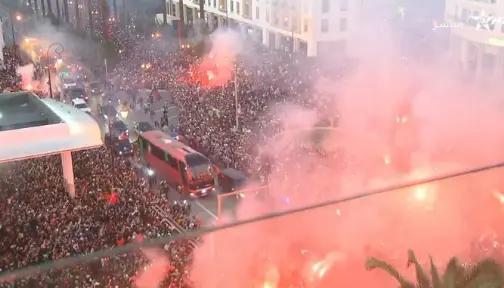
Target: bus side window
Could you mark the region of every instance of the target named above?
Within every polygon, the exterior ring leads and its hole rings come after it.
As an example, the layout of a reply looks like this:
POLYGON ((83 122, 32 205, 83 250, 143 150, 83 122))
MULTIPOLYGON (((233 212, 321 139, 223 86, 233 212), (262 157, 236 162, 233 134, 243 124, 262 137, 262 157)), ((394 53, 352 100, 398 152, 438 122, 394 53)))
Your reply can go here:
POLYGON ((165 160, 172 168, 177 169, 178 169, 177 160, 167 153, 165 153, 165 160))
POLYGON ((184 162, 180 161, 179 164, 179 171, 181 176, 182 182, 182 183, 185 187, 187 184, 187 183, 186 166, 184 162))

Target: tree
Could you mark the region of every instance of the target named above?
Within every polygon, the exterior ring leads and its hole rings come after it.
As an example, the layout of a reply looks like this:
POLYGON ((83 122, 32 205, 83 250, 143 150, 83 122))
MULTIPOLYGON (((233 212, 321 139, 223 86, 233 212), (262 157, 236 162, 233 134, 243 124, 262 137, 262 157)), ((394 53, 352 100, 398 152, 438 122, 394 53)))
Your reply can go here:
POLYGON ((45 1, 43 0, 41 0, 41 6, 42 12, 42 16, 46 16, 47 15, 46 12, 45 5, 45 1))
POLYGON ((163 13, 163 25, 167 25, 167 5, 165 0, 161 0, 162 9, 163 13))
POLYGON ((57 21, 59 25, 61 20, 60 0, 56 0, 55 5, 56 3, 56 9, 57 21))
POLYGON ((179 0, 179 20, 178 27, 179 41, 181 42, 183 37, 185 37, 185 28, 184 9, 184 2, 183 0, 179 0))
POLYGON ((37 17, 39 16, 39 13, 38 0, 34 0, 34 12, 37 17))
POLYGON ((68 0, 63 0, 63 10, 64 20, 67 24, 69 21, 69 19, 68 0))
POLYGON ((102 28, 101 26, 103 38, 108 41, 109 39, 110 41, 111 33, 111 26, 109 21, 110 15, 109 7, 107 1, 108 0, 100 0, 100 4, 99 7, 101 14, 102 28))
POLYGON ((203 23, 205 20, 205 9, 204 11, 205 0, 199 0, 199 8, 200 18, 203 23))
POLYGON ((74 0, 75 15, 76 19, 76 27, 78 30, 81 26, 80 14, 79 5, 79 0, 74 0))
POLYGON ((51 0, 47 0, 47 10, 48 16, 52 17, 54 14, 52 8, 52 2, 51 0))
POLYGON ((118 16, 117 5, 117 1, 115 0, 113 0, 113 10, 115 21, 118 21, 118 16))
POLYGON ((91 0, 87 0, 88 15, 89 29, 89 33, 92 35, 94 33, 93 16, 93 11, 92 2, 91 0))
POLYGON ((393 266, 386 262, 372 257, 367 260, 366 265, 366 270, 381 269, 387 272, 399 282, 401 288, 501 288, 504 284, 504 273, 502 268, 494 259, 485 259, 471 266, 461 265, 456 257, 452 258, 447 265, 443 276, 441 277, 436 266, 435 266, 431 257, 430 262, 430 277, 417 260, 413 250, 408 250, 408 262, 406 266, 415 265, 417 282, 416 284, 404 278, 393 266))

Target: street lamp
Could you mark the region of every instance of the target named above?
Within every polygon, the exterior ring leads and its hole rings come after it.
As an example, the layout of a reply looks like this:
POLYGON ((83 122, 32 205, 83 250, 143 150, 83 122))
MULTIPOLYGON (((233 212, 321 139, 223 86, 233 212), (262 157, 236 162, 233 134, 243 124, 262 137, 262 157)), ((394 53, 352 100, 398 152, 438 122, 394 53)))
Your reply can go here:
POLYGON ((46 53, 46 57, 47 65, 46 65, 48 73, 48 82, 49 86, 50 98, 53 98, 52 84, 51 77, 51 68, 49 64, 49 55, 51 51, 58 55, 58 59, 61 59, 61 54, 63 53, 64 49, 63 45, 58 42, 54 42, 48 46, 46 53))
POLYGON ((13 42, 14 50, 14 54, 17 56, 16 40, 15 35, 14 23, 14 19, 15 17, 15 20, 20 21, 23 19, 21 15, 20 14, 16 14, 13 18, 14 13, 9 13, 11 25, 11 30, 13 42))

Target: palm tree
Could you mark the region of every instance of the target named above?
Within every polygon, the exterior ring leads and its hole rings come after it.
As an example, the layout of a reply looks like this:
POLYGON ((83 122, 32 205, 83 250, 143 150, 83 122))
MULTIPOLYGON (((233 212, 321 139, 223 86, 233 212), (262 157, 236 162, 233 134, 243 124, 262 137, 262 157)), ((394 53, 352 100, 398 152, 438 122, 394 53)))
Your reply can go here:
POLYGON ((371 270, 378 268, 386 271, 399 282, 401 288, 500 288, 504 286, 504 273, 502 268, 497 262, 492 259, 485 259, 471 266, 461 265, 456 257, 452 258, 447 265, 443 277, 441 277, 431 257, 430 261, 430 278, 420 264, 419 264, 413 251, 409 249, 408 254, 408 262, 406 266, 415 265, 417 282, 416 284, 404 278, 393 266, 386 262, 372 257, 367 260, 366 265, 366 270, 371 270))

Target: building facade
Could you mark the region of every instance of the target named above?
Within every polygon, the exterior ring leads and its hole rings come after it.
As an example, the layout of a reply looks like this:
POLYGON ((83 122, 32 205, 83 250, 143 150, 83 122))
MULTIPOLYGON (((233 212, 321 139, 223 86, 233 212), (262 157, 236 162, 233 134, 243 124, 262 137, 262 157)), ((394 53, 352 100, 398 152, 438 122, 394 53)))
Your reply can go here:
MULTIPOLYGON (((327 53, 345 53, 347 45, 347 37, 356 19, 357 1, 345 0, 205 0, 205 21, 211 30, 221 27, 229 26, 237 29, 243 34, 270 48, 299 52, 308 56, 315 56, 327 53)), ((199 20, 199 0, 184 0, 184 18, 186 24, 191 25, 199 20)), ((179 8, 178 0, 167 0, 168 14, 178 18, 181 12, 179 8)))
POLYGON ((450 43, 451 49, 464 72, 479 79, 488 78, 489 76, 504 77, 504 1, 500 0, 446 0, 445 25, 450 27, 451 31, 450 43))

